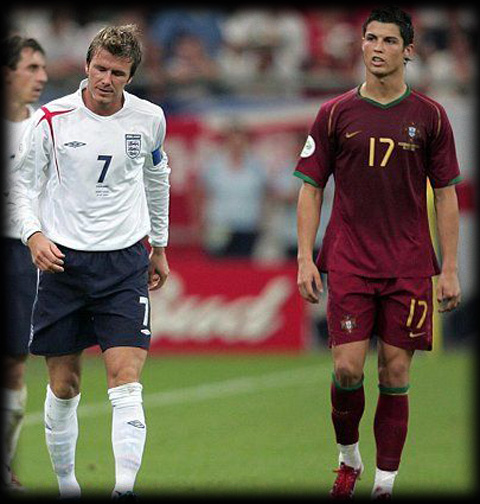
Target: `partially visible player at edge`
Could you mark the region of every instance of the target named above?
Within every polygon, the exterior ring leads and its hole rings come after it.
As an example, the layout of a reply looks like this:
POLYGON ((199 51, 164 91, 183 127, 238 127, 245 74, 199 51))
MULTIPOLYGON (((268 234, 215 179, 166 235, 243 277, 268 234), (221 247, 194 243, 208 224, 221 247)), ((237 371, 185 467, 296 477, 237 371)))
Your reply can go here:
POLYGON ((363 26, 362 49, 367 78, 361 86, 322 104, 297 165, 295 174, 304 180, 299 195, 297 214, 298 226, 298 285, 302 298, 317 304, 323 288, 319 270, 327 273, 328 291, 327 318, 334 368, 331 387, 332 419, 339 452, 339 465, 331 494, 333 498, 351 498, 364 467, 359 449, 359 425, 364 409, 363 371, 372 333, 377 335, 379 395, 374 422, 376 446, 376 471, 372 494, 374 499, 391 497, 407 433, 409 411, 408 398, 410 367, 415 350, 432 350, 433 275, 439 275, 435 294, 443 311, 453 310, 460 302, 460 290, 457 272, 457 251, 459 218, 455 184, 460 180, 452 130, 444 109, 437 102, 411 89, 405 80, 405 64, 412 57, 414 31, 410 16, 399 8, 387 7, 373 10, 363 26), (312 258, 314 241, 321 216, 323 190, 331 174, 335 179, 335 193, 332 214, 316 264, 312 258), (442 265, 440 270, 430 238, 427 210, 427 179, 433 188, 442 265))
MULTIPOLYGON (((36 291, 37 271, 32 263, 29 252, 22 243, 19 229, 15 226, 10 225, 7 218, 3 227, 2 250, 4 259, 6 298, 3 340, 5 346, 3 356, 2 415, 2 454, 5 472, 3 483, 8 491, 23 489, 11 468, 25 415, 27 392, 25 380, 26 363, 29 352, 28 348, 31 314, 36 291)), ((3 111, 4 129, 7 135, 7 144, 5 166, 10 171, 15 160, 15 154, 21 139, 35 112, 32 105, 38 101, 47 81, 45 51, 35 39, 14 34, 3 41, 3 78, 5 89, 5 99, 3 111)), ((7 178, 6 194, 9 191, 7 178)))
POLYGON ((160 107, 126 92, 124 87, 131 82, 142 56, 139 34, 135 25, 105 27, 95 36, 88 49, 85 68, 87 76, 75 93, 53 101, 39 110, 20 150, 20 165, 12 199, 24 243, 29 247, 33 261, 40 271, 37 297, 34 305, 30 349, 31 353, 45 356, 49 375, 45 405, 45 429, 47 445, 58 482, 61 497, 79 496, 81 492, 75 473, 75 455, 78 432, 77 409, 80 398, 81 356, 84 349, 99 343, 107 373, 108 396, 113 409, 112 440, 115 463, 115 485, 111 497, 132 496, 136 476, 140 467, 146 438, 146 427, 140 378, 150 344, 149 290, 161 288, 169 273, 165 249, 168 238, 169 178, 170 170, 163 147, 166 130, 164 113, 160 107), (149 255, 144 239, 148 236, 152 247, 149 255), (40 209, 35 211, 32 201, 38 201, 40 209))

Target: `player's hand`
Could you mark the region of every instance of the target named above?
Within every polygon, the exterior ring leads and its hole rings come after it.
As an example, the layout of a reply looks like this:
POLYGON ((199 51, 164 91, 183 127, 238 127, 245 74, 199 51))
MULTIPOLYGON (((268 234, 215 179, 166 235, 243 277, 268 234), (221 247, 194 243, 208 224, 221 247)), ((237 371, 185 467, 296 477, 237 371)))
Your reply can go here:
POLYGON ((42 271, 53 273, 64 272, 64 263, 63 259, 65 256, 57 246, 57 245, 48 239, 40 232, 35 233, 28 239, 27 244, 30 250, 32 260, 36 267, 42 271))
POLYGON ((152 247, 150 254, 150 262, 148 274, 148 286, 149 290, 156 290, 162 287, 166 281, 170 272, 166 255, 164 247, 152 247))
POLYGON ((321 293, 323 293, 323 286, 319 272, 315 264, 311 258, 306 260, 299 260, 298 265, 298 270, 297 283, 300 294, 306 301, 315 304, 319 303, 321 293))
POLYGON ((441 313, 451 311, 459 305, 461 300, 461 292, 457 273, 455 272, 450 273, 442 272, 438 278, 436 290, 437 301, 439 302, 440 306, 438 311, 441 313))

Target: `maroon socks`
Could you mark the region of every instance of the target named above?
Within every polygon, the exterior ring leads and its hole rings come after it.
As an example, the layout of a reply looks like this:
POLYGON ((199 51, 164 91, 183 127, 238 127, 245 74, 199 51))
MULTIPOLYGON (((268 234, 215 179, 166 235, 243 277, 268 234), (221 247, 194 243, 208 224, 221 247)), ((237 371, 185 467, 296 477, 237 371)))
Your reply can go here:
POLYGON ((365 398, 363 384, 363 377, 360 383, 352 387, 346 388, 340 386, 333 377, 331 388, 332 419, 336 436, 337 444, 350 445, 358 442, 359 436, 359 424, 363 414, 365 405, 365 398))
POLYGON ((377 468, 386 471, 396 471, 399 466, 402 452, 405 442, 407 434, 409 410, 408 395, 408 386, 403 388, 391 389, 380 386, 380 392, 374 422, 374 431, 377 449, 377 468))

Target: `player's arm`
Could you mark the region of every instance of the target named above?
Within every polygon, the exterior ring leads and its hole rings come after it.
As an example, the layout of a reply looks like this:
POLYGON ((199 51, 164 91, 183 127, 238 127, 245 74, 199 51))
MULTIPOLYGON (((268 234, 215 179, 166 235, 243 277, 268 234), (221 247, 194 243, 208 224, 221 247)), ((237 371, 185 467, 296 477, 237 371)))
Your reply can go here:
POLYGON ((42 127, 38 127, 35 115, 21 141, 16 157, 17 161, 13 168, 11 196, 8 203, 12 206, 12 219, 19 227, 23 243, 29 247, 33 262, 40 270, 54 273, 63 271, 63 259, 64 255, 53 242, 43 235, 40 221, 37 214, 38 198, 44 187, 46 180, 45 171, 49 165, 48 144, 43 133, 42 127))
POLYGON ((166 248, 168 240, 170 186, 169 176, 171 171, 168 162, 168 157, 163 148, 163 143, 165 136, 165 124, 163 117, 159 125, 160 129, 155 137, 160 139, 151 156, 144 166, 144 181, 151 226, 149 241, 152 248, 150 254, 149 277, 149 290, 155 290, 163 286, 169 274, 169 268, 166 253, 166 248))
POLYGON ((298 199, 297 210, 298 264, 298 272, 297 283, 301 296, 306 300, 312 303, 319 303, 319 293, 323 292, 323 288, 319 272, 314 262, 313 254, 315 241, 319 226, 323 199, 323 188, 304 182, 301 186, 298 199))
POLYGON ((165 152, 162 161, 159 166, 146 166, 144 172, 144 179, 146 187, 147 201, 151 224, 151 229, 149 240, 151 246, 149 272, 149 290, 155 290, 163 286, 169 274, 169 268, 166 253, 166 248, 168 241, 169 209, 169 195, 170 187, 169 178, 170 170, 165 152))
POLYGON ((434 189, 434 200, 439 242, 442 261, 442 269, 437 284, 437 300, 441 303, 440 312, 451 311, 459 305, 461 297, 461 293, 458 276, 457 254, 459 230, 459 214, 457 197, 454 184, 446 187, 434 189))

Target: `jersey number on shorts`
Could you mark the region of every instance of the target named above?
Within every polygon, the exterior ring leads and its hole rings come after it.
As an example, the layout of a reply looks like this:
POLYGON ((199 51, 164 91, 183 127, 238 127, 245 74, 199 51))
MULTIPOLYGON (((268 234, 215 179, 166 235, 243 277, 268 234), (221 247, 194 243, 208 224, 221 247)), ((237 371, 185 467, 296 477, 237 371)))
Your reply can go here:
POLYGON ((410 328, 412 326, 414 315, 417 310, 422 310, 420 318, 416 325, 415 329, 420 329, 423 325, 425 321, 427 315, 428 309, 428 305, 426 301, 422 300, 417 300, 414 298, 412 298, 410 304, 410 309, 409 314, 406 325, 410 328))
POLYGON ((149 317, 149 301, 148 297, 142 296, 140 296, 139 299, 140 304, 144 304, 145 305, 143 322, 143 326, 148 327, 149 317))

